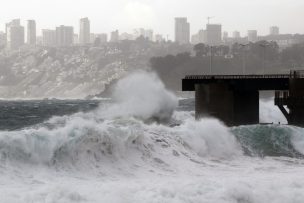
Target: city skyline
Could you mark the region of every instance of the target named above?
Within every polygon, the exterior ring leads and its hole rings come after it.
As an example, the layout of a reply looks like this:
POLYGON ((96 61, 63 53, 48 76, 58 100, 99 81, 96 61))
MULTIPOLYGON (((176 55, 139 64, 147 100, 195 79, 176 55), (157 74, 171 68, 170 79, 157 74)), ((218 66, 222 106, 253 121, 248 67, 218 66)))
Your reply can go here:
POLYGON ((149 29, 153 29, 155 33, 159 33, 165 36, 168 34, 170 39, 174 39, 174 31, 172 27, 175 17, 187 17, 191 25, 191 35, 204 28, 207 21, 207 16, 214 16, 210 23, 219 23, 223 25, 223 31, 228 31, 231 37, 232 32, 236 30, 240 31, 242 36, 245 36, 248 30, 256 29, 260 35, 268 34, 270 26, 279 26, 281 33, 304 33, 304 28, 301 24, 300 20, 304 15, 302 11, 304 7, 304 3, 296 0, 268 0, 267 2, 260 0, 253 2, 249 0, 232 0, 228 1, 220 0, 213 1, 213 3, 203 0, 199 1, 195 0, 188 1, 180 0, 178 4, 172 0, 165 1, 156 0, 152 1, 148 0, 118 0, 110 2, 93 0, 85 1, 81 0, 76 2, 71 0, 55 0, 51 1, 45 0, 40 1, 30 0, 28 1, 12 0, 3 4, 0 9, 1 15, 0 23, 2 27, 0 30, 4 31, 4 24, 16 18, 22 19, 21 23, 24 27, 27 19, 35 19, 37 24, 37 34, 41 35, 41 29, 52 29, 59 25, 73 26, 75 30, 79 30, 79 19, 83 17, 88 17, 91 22, 91 29, 93 33, 109 33, 114 30, 118 29, 122 32, 132 32, 134 28, 143 27, 149 29), (32 9, 28 8, 30 5, 32 9))
MULTIPOLYGON (((162 33, 158 33, 151 29, 147 29, 144 27, 140 27, 134 28, 129 32, 117 29, 109 32, 97 32, 99 33, 90 32, 90 18, 86 17, 78 18, 78 26, 72 26, 64 24, 59 24, 52 28, 46 28, 36 29, 36 19, 29 19, 27 20, 18 18, 12 19, 4 24, 5 29, 0 31, 0 33, 6 33, 6 26, 9 22, 14 21, 18 21, 20 25, 26 29, 25 38, 29 34, 28 32, 29 26, 28 22, 32 22, 35 23, 35 33, 38 37, 42 37, 44 30, 53 30, 57 28, 55 27, 61 26, 73 27, 74 31, 73 33, 78 35, 79 39, 82 32, 81 24, 83 24, 82 20, 88 20, 88 26, 87 31, 86 29, 87 34, 94 34, 96 35, 105 34, 110 36, 112 32, 117 31, 121 34, 126 34, 133 35, 133 39, 141 35, 148 38, 153 41, 153 38, 145 35, 147 34, 142 34, 140 30, 151 32, 151 36, 159 35, 166 39, 173 41, 180 41, 176 39, 176 22, 171 25, 171 29, 174 31, 171 37, 162 33)), ((295 34, 304 34, 302 33, 282 33, 280 27, 276 25, 269 25, 266 33, 262 33, 257 29, 248 29, 243 33, 238 29, 231 31, 232 32, 225 30, 221 29, 221 33, 228 35, 225 37, 234 38, 244 38, 248 37, 251 31, 255 31, 257 36, 279 35, 290 34, 294 35, 295 34), (238 37, 234 36, 238 32, 238 37)), ((193 31, 187 34, 190 38, 185 41, 191 41, 191 37, 206 29, 210 25, 219 26, 224 27, 224 25, 220 23, 206 23, 201 29, 193 31)), ((187 19, 187 17, 175 17, 174 20, 179 19, 185 19, 188 23, 188 30, 191 29, 192 24, 187 19)), ((88 41, 85 43, 89 43, 88 41)), ((223 37, 225 36, 220 36, 223 37)), ((84 43, 79 43, 82 44, 84 43)))
MULTIPOLYGON (((25 33, 25 27, 20 23, 20 19, 14 19, 6 24, 6 33, 0 33, 0 44, 5 44, 8 49, 16 49, 24 45, 25 41, 25 38, 27 38, 26 44, 31 45, 58 46, 66 46, 95 44, 106 43, 108 40, 108 33, 94 33, 90 32, 90 19, 86 17, 79 19, 79 32, 75 31, 73 26, 60 25, 54 29, 42 29, 42 36, 38 36, 36 43, 36 20, 28 20, 27 28, 25 33)), ((173 41, 182 44, 194 44, 203 43, 209 45, 216 46, 226 44, 230 44, 237 42, 245 43, 248 42, 256 42, 260 40, 275 41, 280 46, 289 46, 299 41, 299 36, 304 36, 304 35, 280 34, 280 28, 277 26, 270 26, 269 31, 267 35, 259 35, 257 30, 248 30, 246 35, 242 37, 240 36, 240 32, 234 31, 231 36, 227 31, 222 31, 222 25, 209 23, 210 17, 205 29, 201 29, 197 33, 190 35, 190 24, 186 17, 175 17, 174 33, 175 32, 173 41)), ((121 40, 134 40, 141 36, 146 38, 151 41, 158 42, 162 42, 167 41, 166 37, 156 33, 151 29, 138 28, 133 30, 133 33, 119 32, 119 30, 112 31, 110 34, 110 42, 117 42, 121 40)))

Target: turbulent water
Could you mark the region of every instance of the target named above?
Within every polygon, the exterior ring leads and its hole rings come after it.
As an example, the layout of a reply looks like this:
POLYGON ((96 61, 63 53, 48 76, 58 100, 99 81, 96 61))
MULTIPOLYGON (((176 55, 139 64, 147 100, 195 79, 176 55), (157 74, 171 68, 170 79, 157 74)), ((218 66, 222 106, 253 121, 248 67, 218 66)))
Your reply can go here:
MULTIPOLYGON (((1 109, 15 109, 6 117, 7 122, 14 121, 9 125, 5 125, 5 119, 0 120, 3 129, 0 133, 0 202, 8 203, 13 202, 55 202, 118 202, 152 202, 191 202, 196 203, 203 202, 232 203, 275 202, 281 203, 296 202, 304 202, 304 129, 285 125, 264 125, 244 126, 229 128, 216 119, 203 119, 197 122, 193 116, 193 99, 178 100, 174 94, 167 91, 157 77, 150 73, 138 73, 122 79, 113 91, 113 101, 109 102, 100 101, 97 107, 97 101, 66 101, 49 103, 45 101, 27 102, 28 108, 32 108, 36 105, 36 111, 26 111, 24 120, 16 120, 16 108, 25 109, 24 102, 0 104, 1 109), (37 118, 42 120, 37 123, 37 118)), ((286 122, 269 101, 261 101, 261 122, 286 122)))

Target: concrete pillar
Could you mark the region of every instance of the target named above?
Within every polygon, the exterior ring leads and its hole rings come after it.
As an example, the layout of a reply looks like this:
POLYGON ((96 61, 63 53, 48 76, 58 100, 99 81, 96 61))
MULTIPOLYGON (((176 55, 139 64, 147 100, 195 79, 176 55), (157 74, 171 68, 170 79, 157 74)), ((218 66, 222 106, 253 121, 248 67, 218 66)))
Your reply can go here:
POLYGON ((237 125, 259 124, 259 91, 235 91, 234 94, 234 124, 237 125))
POLYGON ((229 89, 229 84, 213 83, 211 84, 195 84, 195 95, 196 99, 195 102, 196 118, 198 119, 202 117, 214 117, 219 119, 229 126, 234 125, 234 98, 233 91, 229 89))
POLYGON ((195 104, 196 118, 199 119, 202 117, 212 117, 217 118, 224 122, 226 125, 231 126, 253 124, 259 124, 259 91, 234 91, 230 89, 228 84, 216 83, 211 84, 205 84, 203 85, 199 84, 195 85, 195 98, 196 96, 195 104))
POLYGON ((290 79, 289 84, 290 82, 289 97, 288 107, 289 109, 289 124, 293 125, 304 126, 304 80, 302 79, 292 78, 294 79, 290 79))

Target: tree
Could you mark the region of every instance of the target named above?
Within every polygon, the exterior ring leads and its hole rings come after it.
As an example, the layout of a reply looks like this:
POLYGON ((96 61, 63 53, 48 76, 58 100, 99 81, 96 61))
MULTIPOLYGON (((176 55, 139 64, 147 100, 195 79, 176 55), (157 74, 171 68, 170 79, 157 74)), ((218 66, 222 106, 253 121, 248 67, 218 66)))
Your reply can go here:
POLYGON ((201 57, 205 55, 206 55, 207 51, 205 44, 201 43, 197 44, 196 44, 193 49, 196 55, 196 57, 201 57))
POLYGON ((101 41, 99 37, 97 37, 94 41, 94 47, 99 47, 101 43, 101 41))
POLYGON ((182 52, 184 53, 180 53, 176 55, 176 63, 179 64, 184 64, 190 60, 191 60, 191 57, 189 52, 182 52))

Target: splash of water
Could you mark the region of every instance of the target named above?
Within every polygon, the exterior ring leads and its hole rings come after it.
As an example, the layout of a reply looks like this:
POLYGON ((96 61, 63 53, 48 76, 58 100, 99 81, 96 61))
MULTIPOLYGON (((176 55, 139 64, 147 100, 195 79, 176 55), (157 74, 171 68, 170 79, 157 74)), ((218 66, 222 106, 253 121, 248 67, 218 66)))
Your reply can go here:
POLYGON ((78 113, 71 116, 55 117, 43 124, 18 131, 0 132, 0 193, 4 202, 150 202, 250 202, 254 203, 265 202, 302 202, 303 196, 304 181, 300 179, 303 169, 301 159, 290 159, 284 157, 278 161, 271 157, 262 159, 243 155, 242 148, 251 152, 250 156, 292 156, 292 152, 303 153, 304 134, 301 128, 282 126, 245 126, 229 129, 216 119, 194 120, 193 112, 183 111, 173 111, 176 101, 174 95, 163 88, 155 75, 141 73, 125 78, 116 88, 115 102, 101 107, 96 111, 87 113, 78 113), (145 122, 154 116, 170 118, 171 117, 181 125, 170 126, 159 122, 145 122), (144 79, 147 88, 137 87, 131 84, 134 80, 139 81, 144 79), (154 96, 145 95, 148 88, 154 96))
POLYGON ((156 74, 152 73, 142 72, 136 72, 120 80, 115 87, 112 96, 115 102, 116 103, 101 109, 101 113, 103 117, 109 118, 118 117, 129 117, 133 116, 144 120, 152 118, 156 119, 161 121, 170 119, 173 112, 176 108, 178 104, 178 100, 176 96, 171 92, 166 89, 161 81, 156 74))

